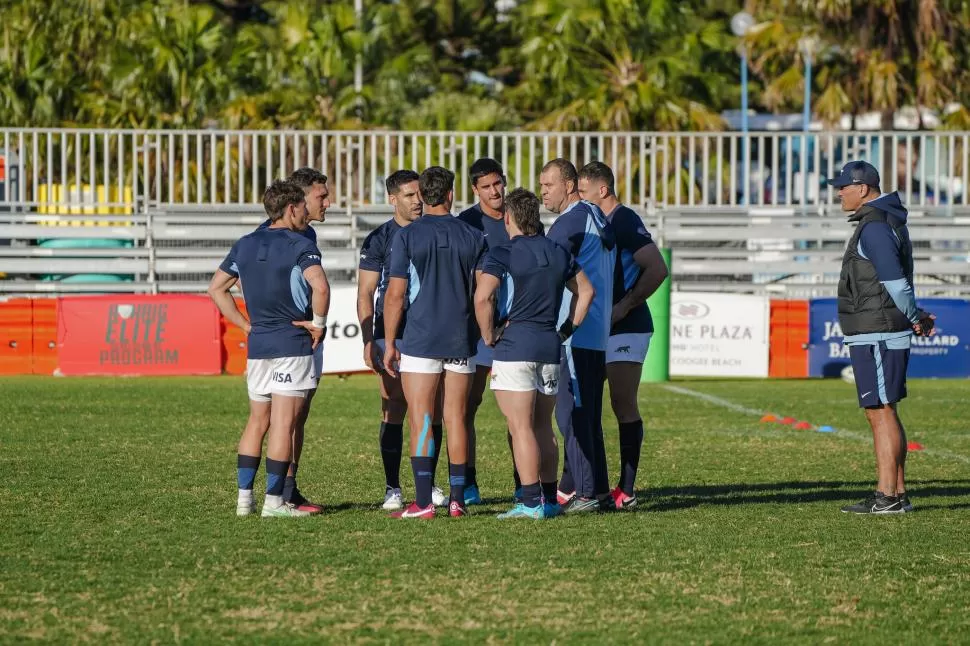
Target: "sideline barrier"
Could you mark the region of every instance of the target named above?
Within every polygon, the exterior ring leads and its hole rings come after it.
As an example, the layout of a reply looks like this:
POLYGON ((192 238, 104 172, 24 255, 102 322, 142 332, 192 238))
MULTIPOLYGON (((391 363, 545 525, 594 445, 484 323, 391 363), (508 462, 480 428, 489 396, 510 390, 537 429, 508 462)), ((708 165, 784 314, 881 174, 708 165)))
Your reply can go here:
MULTIPOLYGON (((918 300, 920 307, 936 315, 937 334, 928 338, 914 338, 907 374, 913 378, 970 378, 970 301, 958 299, 937 299, 927 298, 918 300)), ((837 298, 825 298, 810 300, 809 377, 838 377, 850 363, 848 347, 843 345, 843 333, 838 323, 837 298)))
POLYGON ((670 332, 670 376, 767 377, 769 373, 769 303, 767 297, 762 296, 696 292, 676 292, 671 297, 670 332))
POLYGON ((222 348, 219 314, 207 296, 165 295, 160 296, 89 296, 60 298, 57 302, 57 360, 59 373, 66 375, 165 375, 220 374, 222 370, 222 348))
POLYGON ((773 299, 770 303, 769 377, 803 378, 808 376, 809 308, 809 302, 805 300, 787 300, 773 299))
POLYGON ((668 248, 662 248, 661 253, 668 268, 669 274, 662 284, 647 301, 654 323, 654 332, 648 349, 648 353, 642 369, 641 383, 669 381, 670 373, 670 326, 671 286, 673 273, 672 260, 672 251, 668 248))
MULTIPOLYGON (((0 298, 0 375, 50 374, 245 374, 247 339, 241 330, 223 320, 207 297, 180 295, 139 296, 120 295, 53 298, 0 298)), ((669 372, 675 376, 752 377, 837 377, 850 362, 837 321, 835 299, 788 301, 719 293, 676 292, 671 295, 669 372)), ((909 370, 910 377, 970 378, 970 300, 920 298, 920 305, 938 316, 936 337, 914 340, 909 370)), ((356 290, 352 287, 334 288, 323 363, 325 374, 365 373, 359 327, 356 320, 356 290)), ((661 307, 654 311, 659 330, 663 326, 661 307)), ((235 299, 241 311, 246 312, 244 300, 235 299)))

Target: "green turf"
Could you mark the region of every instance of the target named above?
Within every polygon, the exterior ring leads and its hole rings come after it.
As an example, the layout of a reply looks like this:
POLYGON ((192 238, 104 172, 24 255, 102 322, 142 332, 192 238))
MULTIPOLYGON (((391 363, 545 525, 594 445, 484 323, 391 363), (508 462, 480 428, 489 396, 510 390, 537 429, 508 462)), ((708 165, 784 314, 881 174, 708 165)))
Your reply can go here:
MULTIPOLYGON (((254 642, 429 642, 607 643, 764 642, 839 643, 964 642, 970 634, 970 451, 967 383, 914 381, 902 410, 911 437, 928 448, 910 459, 911 493, 919 513, 893 517, 858 517, 839 514, 839 506, 862 497, 872 486, 874 463, 851 387, 839 381, 785 382, 679 382, 675 384, 756 410, 791 415, 846 431, 830 435, 761 424, 756 416, 652 385, 641 390, 647 437, 640 480, 644 508, 635 513, 531 522, 498 522, 492 515, 508 507, 510 463, 496 408, 489 397, 480 422, 480 480, 488 503, 463 520, 440 517, 432 523, 392 521, 376 508, 382 492, 373 379, 325 380, 311 418, 301 476, 303 491, 331 508, 323 517, 289 520, 235 519, 235 443, 246 414, 245 387, 240 379, 78 379, 16 378, 0 379, 0 641, 209 643, 236 638, 254 642)), ((611 470, 617 469, 616 425, 606 420, 611 470)))

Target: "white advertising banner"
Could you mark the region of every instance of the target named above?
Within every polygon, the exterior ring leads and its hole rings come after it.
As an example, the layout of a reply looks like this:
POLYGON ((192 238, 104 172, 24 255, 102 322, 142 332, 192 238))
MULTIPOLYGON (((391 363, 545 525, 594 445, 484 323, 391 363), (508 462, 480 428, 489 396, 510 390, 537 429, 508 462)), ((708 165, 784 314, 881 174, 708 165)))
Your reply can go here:
POLYGON ((356 287, 338 287, 332 289, 326 337, 323 356, 323 373, 328 374, 340 374, 365 371, 369 370, 363 362, 363 344, 356 310, 357 292, 356 287))
POLYGON ((720 293, 673 292, 671 296, 670 339, 670 376, 700 376, 767 377, 769 358, 769 302, 768 297, 720 293))

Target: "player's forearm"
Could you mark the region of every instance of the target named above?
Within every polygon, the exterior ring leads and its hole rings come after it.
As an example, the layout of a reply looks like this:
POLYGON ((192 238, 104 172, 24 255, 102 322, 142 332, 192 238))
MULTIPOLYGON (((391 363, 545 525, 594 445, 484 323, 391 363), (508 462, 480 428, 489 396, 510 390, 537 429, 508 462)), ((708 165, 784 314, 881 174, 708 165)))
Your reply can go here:
POLYGON ((242 329, 248 333, 251 326, 248 320, 237 307, 235 300, 228 290, 220 290, 216 291, 210 290, 209 294, 217 308, 225 319, 234 325, 242 329))
POLYGON ((494 304, 495 300, 494 293, 486 293, 476 293, 475 304, 475 308, 476 320, 480 330, 482 338, 487 345, 491 345, 494 341, 494 304))
POLYGON ((399 296, 388 291, 385 297, 384 318, 385 340, 386 345, 393 344, 397 336, 403 310, 403 295, 399 296))
POLYGON ((573 323, 575 327, 579 327, 585 319, 588 313, 595 295, 595 290, 590 283, 588 286, 581 286, 577 296, 572 299, 571 308, 571 315, 570 319, 573 323))
POLYGON ((622 299, 627 310, 631 309, 643 303, 658 290, 668 276, 669 272, 662 256, 658 252, 651 254, 650 263, 645 268, 631 290, 622 299))
POLYGON ((358 292, 357 307, 357 314, 361 332, 363 344, 367 344, 373 342, 373 338, 374 296, 374 292, 358 292))
POLYGON ((315 317, 326 317, 329 312, 331 296, 329 283, 324 273, 321 281, 315 281, 311 286, 312 291, 311 302, 312 312, 315 317))

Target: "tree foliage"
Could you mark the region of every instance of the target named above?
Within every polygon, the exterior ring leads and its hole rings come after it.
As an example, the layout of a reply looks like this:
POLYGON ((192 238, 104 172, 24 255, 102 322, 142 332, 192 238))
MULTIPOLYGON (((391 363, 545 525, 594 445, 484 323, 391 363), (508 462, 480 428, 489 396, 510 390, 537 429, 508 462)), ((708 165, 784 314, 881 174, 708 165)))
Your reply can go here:
MULTIPOLYGON (((0 124, 20 126, 90 125, 120 127, 336 128, 624 130, 716 129, 723 126, 719 112, 739 105, 737 40, 728 29, 729 17, 745 3, 760 22, 745 39, 753 67, 752 107, 768 110, 800 110, 804 83, 799 39, 806 34, 817 38, 813 100, 817 114, 833 122, 843 114, 877 110, 888 114, 906 104, 938 108, 967 101, 970 4, 950 0, 529 0, 502 11, 510 3, 487 0, 365 0, 363 16, 356 15, 353 0, 61 0, 22 0, 0 4, 0 124), (364 70, 360 91, 355 86, 355 61, 364 70)), ((951 125, 970 125, 968 111, 960 107, 948 116, 951 125)))

